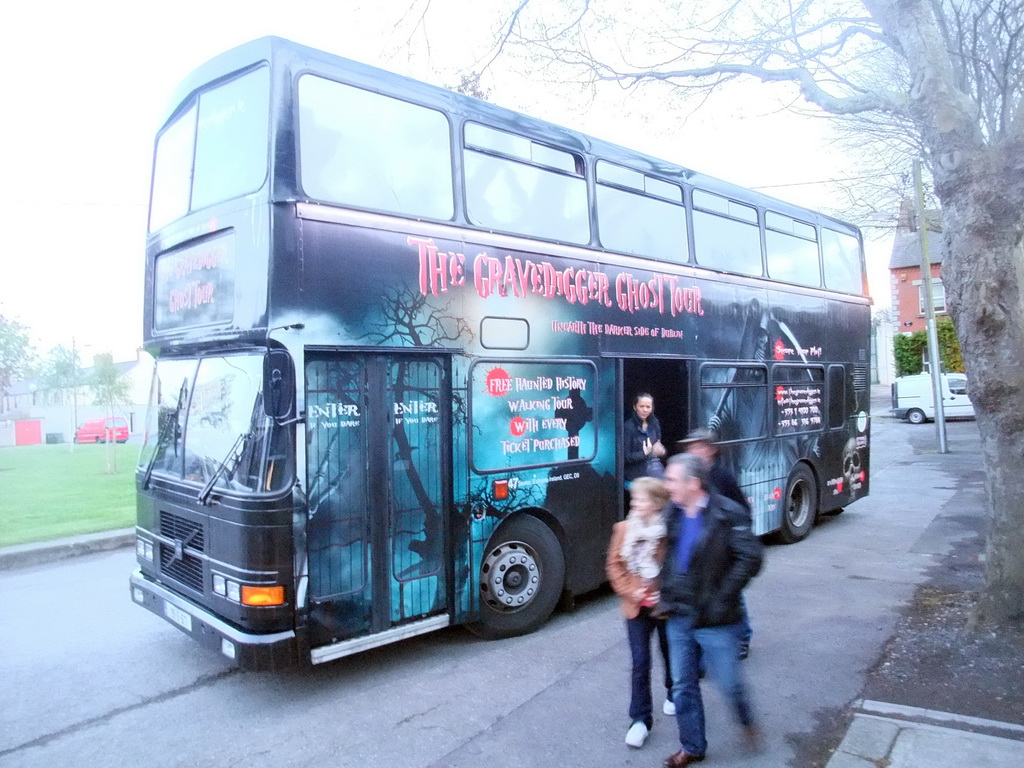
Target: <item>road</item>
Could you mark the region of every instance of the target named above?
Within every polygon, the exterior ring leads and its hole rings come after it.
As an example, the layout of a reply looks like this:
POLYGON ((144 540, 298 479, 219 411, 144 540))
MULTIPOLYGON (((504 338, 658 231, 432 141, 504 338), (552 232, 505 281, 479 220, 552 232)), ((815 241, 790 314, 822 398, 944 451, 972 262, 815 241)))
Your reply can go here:
MULTIPOLYGON (((0 573, 4 612, 0 635, 0 768, 143 766, 356 766, 395 767, 472 766, 656 766, 678 747, 673 721, 659 714, 645 748, 633 751, 623 744, 628 722, 628 649, 616 599, 606 592, 588 597, 573 613, 561 613, 532 636, 488 643, 456 628, 306 670, 278 674, 238 672, 129 600, 127 581, 135 554, 122 550, 0 573)), ((811 736, 820 713, 841 709, 856 698, 898 615, 931 564, 959 538, 977 534, 977 519, 941 514, 960 483, 949 462, 921 450, 922 435, 934 428, 873 419, 872 495, 835 517, 823 519, 807 541, 794 546, 768 545, 765 569, 747 591, 755 635, 746 667, 768 745, 764 754, 749 756, 719 696, 708 692, 709 766, 798 766, 794 744, 811 736)), ((974 422, 950 422, 951 445, 978 439, 974 422)))

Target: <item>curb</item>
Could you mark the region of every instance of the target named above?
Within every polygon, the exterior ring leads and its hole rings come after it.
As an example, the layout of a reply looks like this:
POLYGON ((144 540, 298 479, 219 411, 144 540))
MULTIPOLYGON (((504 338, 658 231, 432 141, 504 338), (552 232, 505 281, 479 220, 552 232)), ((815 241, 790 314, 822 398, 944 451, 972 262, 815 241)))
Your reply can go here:
MULTIPOLYGON (((870 766, 932 766, 936 768, 946 768, 968 764, 1004 768, 1021 765, 1024 760, 1024 742, 1018 738, 991 735, 967 729, 978 724, 979 719, 877 702, 865 702, 882 711, 897 710, 896 718, 856 711, 846 734, 828 762, 825 768, 866 768, 870 766), (949 725, 936 725, 917 718, 946 721, 949 725)), ((1018 724, 981 721, 988 727, 1017 735, 1018 724)))
POLYGON ((48 541, 31 543, 0 548, 0 571, 51 563, 73 557, 135 546, 135 528, 126 528, 117 530, 90 534, 48 541))
POLYGON ((1019 741, 1024 741, 1024 725, 944 712, 935 710, 864 699, 859 699, 853 703, 854 710, 868 715, 895 721, 902 721, 974 732, 987 732, 991 735, 1003 735, 1019 741))

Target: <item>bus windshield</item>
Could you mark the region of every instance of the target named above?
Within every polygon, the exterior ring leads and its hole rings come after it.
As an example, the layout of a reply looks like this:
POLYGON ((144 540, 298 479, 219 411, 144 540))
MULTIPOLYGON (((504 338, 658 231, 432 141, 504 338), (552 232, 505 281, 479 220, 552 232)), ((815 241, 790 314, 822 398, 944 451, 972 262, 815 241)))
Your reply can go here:
POLYGON ((283 489, 292 474, 291 450, 282 429, 264 414, 262 396, 262 355, 251 354, 186 360, 176 359, 160 360, 155 371, 147 423, 146 437, 140 459, 140 468, 151 474, 167 476, 203 485, 213 480, 213 488, 238 492, 265 492, 283 489))

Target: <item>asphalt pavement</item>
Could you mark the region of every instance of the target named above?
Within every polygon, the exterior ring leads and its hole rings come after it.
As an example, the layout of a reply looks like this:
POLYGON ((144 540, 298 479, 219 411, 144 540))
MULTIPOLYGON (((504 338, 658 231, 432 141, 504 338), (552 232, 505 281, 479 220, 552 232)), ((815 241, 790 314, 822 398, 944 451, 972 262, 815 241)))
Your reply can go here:
MULTIPOLYGON (((1024 765, 1024 725, 988 720, 932 710, 861 699, 851 703, 852 720, 841 742, 835 750, 826 768, 949 768, 976 765, 992 768, 1017 768, 1024 765)), ((77 556, 134 546, 134 530, 130 528, 39 543, 0 548, 0 570, 29 567, 77 556)), ((872 415, 876 418, 889 418, 888 387, 876 386, 872 392, 872 415)), ((948 470, 955 474, 957 468, 954 462, 948 470)))

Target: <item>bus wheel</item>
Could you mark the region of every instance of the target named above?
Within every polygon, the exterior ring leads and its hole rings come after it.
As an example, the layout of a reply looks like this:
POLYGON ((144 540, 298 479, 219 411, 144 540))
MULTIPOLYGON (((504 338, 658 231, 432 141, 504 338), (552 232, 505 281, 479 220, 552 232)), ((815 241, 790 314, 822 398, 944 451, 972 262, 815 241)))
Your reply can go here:
POLYGON ((784 544, 792 544, 806 538, 814 524, 818 511, 816 483, 812 472, 803 464, 799 464, 790 475, 786 488, 781 529, 778 532, 778 537, 784 544))
POLYGON ((911 423, 916 425, 924 423, 926 419, 924 412, 919 409, 911 409, 907 414, 907 420, 911 423))
POLYGON ((477 635, 490 639, 516 636, 534 631, 551 615, 562 593, 565 571, 564 557, 559 542, 549 527, 537 518, 522 513, 503 525, 489 544, 490 548, 484 558, 480 574, 480 620, 470 627, 477 635))

